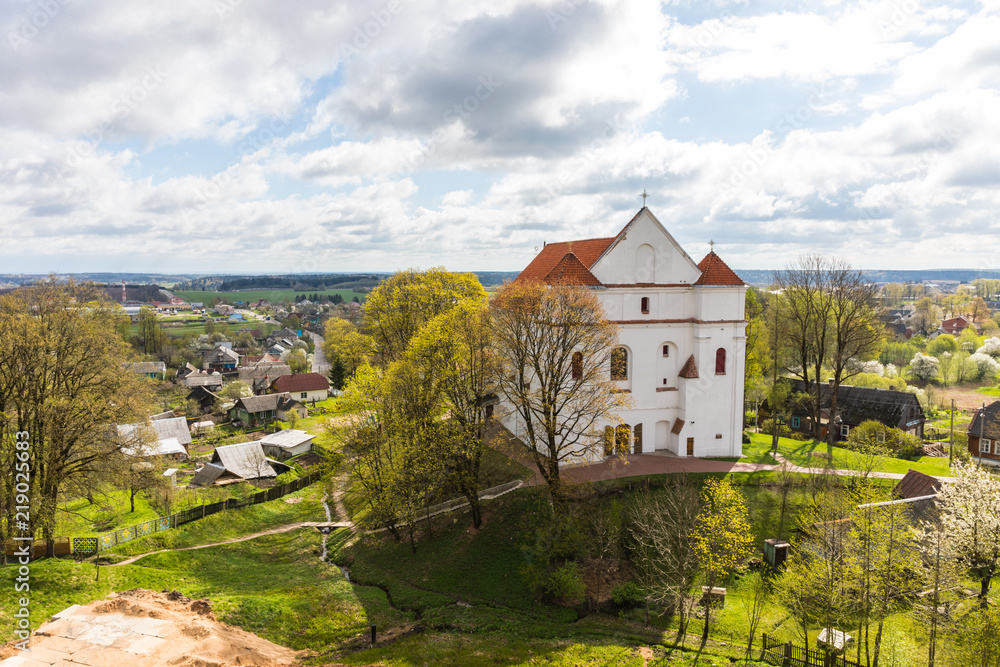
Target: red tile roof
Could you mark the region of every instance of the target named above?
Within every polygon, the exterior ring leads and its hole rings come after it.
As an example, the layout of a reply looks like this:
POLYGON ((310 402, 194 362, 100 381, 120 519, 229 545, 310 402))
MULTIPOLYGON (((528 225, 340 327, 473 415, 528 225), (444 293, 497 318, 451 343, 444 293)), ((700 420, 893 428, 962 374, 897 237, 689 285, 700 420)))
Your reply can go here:
POLYGON ((329 390, 329 383, 327 378, 317 373, 300 373, 302 374, 284 375, 276 379, 273 385, 278 392, 297 392, 323 390, 329 390))
POLYGON ((602 283, 588 270, 574 253, 568 252, 546 276, 543 281, 549 285, 562 284, 586 285, 596 286, 602 283))
POLYGON ((582 266, 589 271, 598 258, 603 254, 616 238, 609 238, 591 239, 547 244, 524 270, 519 275, 517 280, 531 280, 546 281, 549 275, 564 259, 569 254, 573 254, 582 266))
POLYGON ((679 373, 679 377, 690 379, 694 379, 699 377, 698 371, 693 353, 687 360, 679 373))
POLYGON ((741 286, 746 284, 725 263, 713 250, 698 264, 698 268, 702 271, 702 276, 693 284, 698 285, 731 286, 741 286))

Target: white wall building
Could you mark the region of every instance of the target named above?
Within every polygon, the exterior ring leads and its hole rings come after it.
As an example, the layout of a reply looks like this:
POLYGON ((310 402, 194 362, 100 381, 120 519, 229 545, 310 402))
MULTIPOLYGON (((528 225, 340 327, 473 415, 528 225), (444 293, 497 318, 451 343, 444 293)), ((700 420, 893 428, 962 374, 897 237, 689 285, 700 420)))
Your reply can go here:
MULTIPOLYGON (((745 347, 745 283, 712 251, 697 265, 645 206, 615 237, 547 244, 517 279, 541 280, 549 284, 576 283, 596 289, 608 319, 619 325, 619 347, 613 354, 624 361, 617 386, 631 394, 632 406, 619 412, 620 421, 629 428, 627 442, 618 440, 631 454, 665 450, 680 456, 741 456, 745 347)), ((516 434, 521 430, 515 422, 506 425, 516 434)))

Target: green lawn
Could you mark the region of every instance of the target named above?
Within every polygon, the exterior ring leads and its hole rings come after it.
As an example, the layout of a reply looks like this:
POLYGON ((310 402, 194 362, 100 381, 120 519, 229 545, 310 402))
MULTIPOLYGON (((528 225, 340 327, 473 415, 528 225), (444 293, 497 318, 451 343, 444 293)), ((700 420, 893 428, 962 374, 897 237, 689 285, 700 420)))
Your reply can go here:
POLYGON ((248 303, 266 299, 269 303, 274 304, 293 301, 297 295, 306 294, 310 295, 314 293, 331 296, 339 294, 345 302, 351 302, 356 296, 362 303, 368 294, 348 288, 349 289, 307 290, 300 291, 290 290, 261 290, 234 292, 193 291, 177 291, 173 293, 187 302, 200 302, 209 307, 213 299, 217 297, 227 303, 231 304, 238 300, 248 303))
POLYGON ((130 512, 129 490, 118 490, 94 495, 95 503, 91 504, 86 498, 82 498, 62 503, 56 513, 56 525, 55 534, 61 537, 89 537, 152 520, 161 515, 151 506, 143 493, 138 493, 135 498, 135 512, 130 512))
POLYGON ((301 521, 325 521, 325 513, 321 502, 324 491, 324 483, 317 482, 299 491, 279 499, 239 509, 222 511, 203 519, 185 524, 176 529, 159 532, 122 544, 102 553, 102 555, 115 554, 122 556, 131 556, 163 549, 178 548, 218 542, 301 521))
MULTIPOLYGON (((862 465, 863 457, 842 447, 833 447, 817 441, 800 441, 789 438, 779 438, 778 451, 788 460, 797 465, 811 467, 824 467, 828 464, 835 469, 857 470, 862 465)), ((935 476, 951 476, 947 457, 921 457, 915 460, 907 460, 888 457, 880 457, 873 471, 905 474, 910 468, 935 476)), ((772 441, 771 435, 754 433, 751 436, 751 444, 743 444, 743 457, 739 461, 772 464, 777 462, 770 456, 772 441)))
MULTIPOLYGON (((319 560, 321 535, 314 529, 301 529, 290 533, 261 537, 251 541, 191 551, 156 554, 129 565, 100 568, 100 580, 95 564, 53 558, 32 563, 31 609, 33 626, 72 604, 83 604, 106 597, 110 592, 141 588, 156 590, 177 590, 191 598, 211 598, 217 618, 294 649, 319 649, 348 642, 365 634, 371 622, 384 627, 398 626, 411 621, 411 615, 393 610, 382 591, 349 584, 338 569, 319 560)), ((0 640, 11 639, 13 604, 0 606, 0 640)))

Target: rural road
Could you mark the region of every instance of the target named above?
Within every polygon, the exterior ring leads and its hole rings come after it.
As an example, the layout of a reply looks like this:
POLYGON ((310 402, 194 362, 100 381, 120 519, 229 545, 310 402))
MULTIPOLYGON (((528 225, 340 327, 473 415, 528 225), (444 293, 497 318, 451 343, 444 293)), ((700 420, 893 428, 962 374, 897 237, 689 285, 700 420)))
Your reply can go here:
POLYGON ((313 372, 320 373, 325 375, 331 366, 324 353, 322 347, 324 341, 323 337, 313 332, 306 332, 312 338, 315 345, 312 369, 313 372))

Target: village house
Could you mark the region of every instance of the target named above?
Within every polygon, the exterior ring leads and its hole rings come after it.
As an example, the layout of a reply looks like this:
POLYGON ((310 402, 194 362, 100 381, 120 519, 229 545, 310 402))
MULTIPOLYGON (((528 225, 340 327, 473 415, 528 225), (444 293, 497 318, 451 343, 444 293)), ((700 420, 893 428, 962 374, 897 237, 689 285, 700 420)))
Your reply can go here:
MULTIPOLYGON (((833 416, 833 424, 837 431, 837 440, 846 440, 851 430, 866 421, 877 421, 888 427, 895 428, 923 439, 925 415, 915 394, 907 392, 846 385, 840 385, 838 393, 837 414, 833 416)), ((821 383, 820 391, 821 438, 825 438, 831 417, 832 388, 826 383, 821 383)), ((812 425, 807 407, 798 404, 787 424, 793 430, 812 434, 812 425)), ((806 393, 805 382, 796 379, 791 381, 792 391, 799 394, 806 393)))
POLYGON ((305 418, 308 414, 304 405, 286 393, 279 393, 248 397, 243 397, 236 400, 233 406, 229 411, 229 417, 235 423, 250 427, 265 425, 276 420, 287 421, 289 413, 293 413, 299 418, 305 418))
POLYGON ((216 371, 211 373, 201 372, 190 373, 182 379, 184 386, 190 389, 197 387, 204 387, 210 391, 217 392, 222 388, 224 379, 221 374, 216 371))
POLYGON ((165 379, 166 371, 166 364, 162 361, 145 361, 141 362, 134 362, 129 364, 130 369, 138 374, 151 379, 165 379))
POLYGON ((1000 465, 1000 401, 996 401, 984 407, 977 408, 967 430, 968 438, 968 451, 975 461, 989 465, 1000 465))
MULTIPOLYGON (((744 315, 746 285, 713 250, 697 264, 645 206, 613 237, 547 244, 516 279, 541 281, 550 284, 579 284, 595 291, 608 319, 619 326, 619 345, 612 351, 611 378, 620 390, 631 393, 632 406, 617 413, 623 425, 617 429, 616 449, 632 453, 666 451, 679 456, 741 456, 742 450, 743 395, 746 321, 744 315)), ((525 427, 513 411, 505 410, 507 428, 516 436, 523 435, 525 427)))
POLYGON ((287 429, 263 437, 259 441, 266 455, 283 460, 308 452, 312 450, 315 436, 303 430, 287 429))
POLYGON ((154 419, 147 423, 117 425, 117 433, 124 443, 123 451, 135 456, 161 456, 185 460, 188 456, 188 446, 193 442, 185 417, 174 418, 154 419))
POLYGON ((189 488, 199 488, 227 482, 244 480, 249 481, 272 479, 278 475, 290 469, 288 466, 267 458, 260 443, 256 441, 216 447, 210 462, 198 470, 189 484, 189 488))
POLYGON ((235 371, 239 364, 240 357, 238 353, 226 345, 218 345, 205 356, 203 362, 203 368, 211 371, 223 373, 235 371))
POLYGON ((974 332, 976 331, 975 326, 969 320, 962 316, 952 318, 943 320, 941 323, 940 328, 943 332, 955 336, 959 336, 967 328, 972 327, 974 332))
POLYGON ((311 373, 290 374, 284 375, 273 381, 272 388, 278 392, 286 392, 295 398, 303 402, 316 401, 322 401, 329 397, 329 380, 320 373, 311 373))

